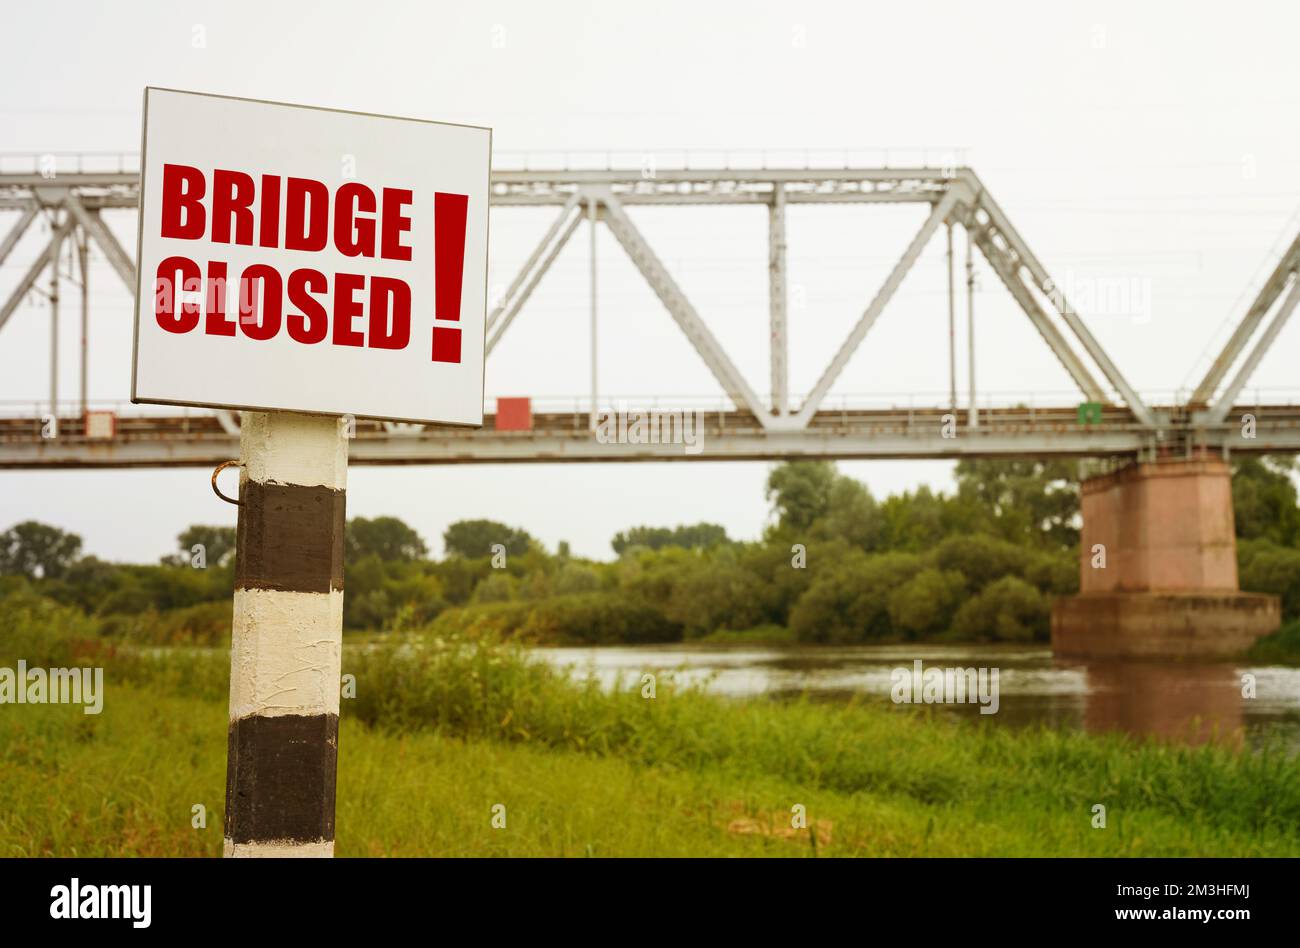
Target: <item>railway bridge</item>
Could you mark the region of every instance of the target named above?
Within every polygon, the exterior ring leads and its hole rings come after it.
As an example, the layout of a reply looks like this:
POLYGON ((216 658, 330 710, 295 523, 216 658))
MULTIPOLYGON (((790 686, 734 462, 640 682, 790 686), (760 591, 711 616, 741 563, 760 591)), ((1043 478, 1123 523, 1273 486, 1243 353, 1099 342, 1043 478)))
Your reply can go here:
MULTIPOLYGON (((1108 355, 973 169, 922 164, 913 167, 496 169, 490 199, 498 207, 550 206, 555 218, 488 315, 486 349, 489 357, 579 226, 607 227, 719 385, 720 398, 687 402, 662 393, 623 409, 598 398, 594 343, 591 398, 561 403, 490 397, 484 428, 467 430, 353 418, 350 462, 375 465, 823 458, 1106 458, 1119 466, 1083 485, 1082 595, 1058 605, 1053 635, 1061 652, 1120 655, 1227 653, 1277 623, 1277 600, 1238 592, 1227 459, 1231 454, 1300 452, 1300 400, 1251 397, 1246 385, 1300 302, 1300 233, 1286 248, 1194 391, 1146 400, 1108 355), (791 205, 920 204, 927 216, 808 393, 789 391, 786 214, 791 205), (769 377, 764 394, 742 373, 635 222, 633 207, 757 205, 767 210, 769 377), (885 404, 830 395, 837 382, 931 239, 946 239, 949 392, 927 403, 910 395, 885 404), (976 253, 988 264, 1078 391, 1045 404, 990 400, 975 385, 973 276, 976 253), (969 389, 957 393, 956 322, 967 322, 969 389), (965 279, 965 312, 959 315, 957 286, 965 279), (1096 549, 1112 552, 1108 565, 1097 567, 1096 549)), ((137 285, 134 260, 105 223, 104 215, 137 207, 139 167, 129 155, 106 164, 75 156, 0 159, 0 216, 13 218, 0 241, 0 276, 11 274, 12 291, 0 306, 0 333, 29 293, 46 295, 51 329, 49 397, 31 403, 0 390, 0 469, 210 467, 237 455, 239 413, 213 409, 91 404, 86 396, 89 252, 101 254, 133 295, 137 285), (60 400, 58 332, 65 256, 80 285, 81 389, 77 402, 60 400), (49 242, 24 269, 7 263, 18 243, 37 220, 48 224, 49 242)), ((594 339, 596 260, 591 270, 594 339)))

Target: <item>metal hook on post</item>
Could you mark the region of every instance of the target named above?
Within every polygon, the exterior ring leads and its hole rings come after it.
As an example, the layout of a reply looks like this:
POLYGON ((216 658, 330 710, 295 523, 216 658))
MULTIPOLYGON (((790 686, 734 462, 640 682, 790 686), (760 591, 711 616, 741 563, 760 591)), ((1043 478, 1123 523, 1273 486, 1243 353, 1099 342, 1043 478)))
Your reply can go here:
POLYGON ((211 485, 214 492, 220 499, 228 503, 238 506, 242 506, 242 501, 231 498, 222 493, 218 486, 217 479, 221 472, 228 467, 233 466, 237 467, 242 466, 240 461, 236 460, 228 460, 218 465, 213 471, 211 477, 211 485))

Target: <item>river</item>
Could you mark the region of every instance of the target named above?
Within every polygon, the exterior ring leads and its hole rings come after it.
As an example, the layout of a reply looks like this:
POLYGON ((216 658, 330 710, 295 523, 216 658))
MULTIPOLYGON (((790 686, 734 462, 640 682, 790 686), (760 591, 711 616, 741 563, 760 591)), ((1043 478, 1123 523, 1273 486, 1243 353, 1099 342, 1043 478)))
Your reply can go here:
POLYGON ((998 668, 998 711, 981 715, 977 704, 945 704, 940 707, 986 726, 1020 727, 1036 724, 1098 732, 1119 731, 1188 743, 1220 742, 1261 748, 1279 742, 1294 753, 1300 752, 1300 668, 1229 663, 1197 664, 1153 662, 1094 664, 1056 660, 1046 646, 923 645, 831 646, 713 646, 676 644, 661 646, 555 647, 533 649, 533 655, 578 677, 593 675, 607 687, 639 685, 642 674, 655 673, 659 688, 665 678, 732 698, 786 698, 805 693, 817 700, 840 701, 856 696, 890 705, 895 669, 911 669, 918 658, 924 667, 998 668), (1253 675, 1254 697, 1243 696, 1250 679, 1253 675))

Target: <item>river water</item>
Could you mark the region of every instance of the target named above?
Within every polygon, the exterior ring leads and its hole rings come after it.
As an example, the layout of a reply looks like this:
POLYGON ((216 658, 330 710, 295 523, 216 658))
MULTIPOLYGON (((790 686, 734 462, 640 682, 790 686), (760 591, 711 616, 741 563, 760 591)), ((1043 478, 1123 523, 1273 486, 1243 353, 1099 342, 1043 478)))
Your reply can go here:
POLYGON ((805 693, 818 700, 843 701, 855 696, 889 705, 897 668, 913 675, 918 658, 923 668, 998 668, 998 712, 980 715, 978 703, 942 704, 943 709, 989 726, 1019 727, 1036 724, 1094 732, 1119 731, 1188 743, 1219 742, 1256 747, 1281 745, 1300 753, 1300 668, 1243 664, 1129 663, 1095 664, 1057 660, 1047 647, 960 645, 798 646, 711 646, 678 644, 662 646, 624 646, 533 649, 533 655, 578 677, 595 676, 604 686, 639 686, 643 674, 656 674, 658 688, 665 678, 736 699, 785 698, 805 693), (1254 697, 1243 696, 1250 682, 1253 675, 1254 697))

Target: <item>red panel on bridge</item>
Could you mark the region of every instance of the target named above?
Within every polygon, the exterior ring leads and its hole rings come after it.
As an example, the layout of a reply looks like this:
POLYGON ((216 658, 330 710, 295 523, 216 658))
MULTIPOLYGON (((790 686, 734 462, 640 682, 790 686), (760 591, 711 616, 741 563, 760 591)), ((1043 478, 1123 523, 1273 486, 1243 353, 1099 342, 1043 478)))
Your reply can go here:
POLYGON ((116 433, 116 418, 115 413, 108 411, 86 411, 83 420, 85 437, 89 440, 109 440, 114 438, 116 433))
POLYGON ((497 410, 495 418, 495 429, 501 431, 532 431, 531 399, 527 397, 497 398, 497 410))

